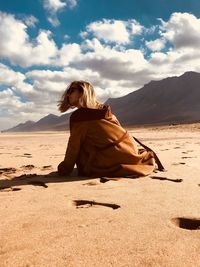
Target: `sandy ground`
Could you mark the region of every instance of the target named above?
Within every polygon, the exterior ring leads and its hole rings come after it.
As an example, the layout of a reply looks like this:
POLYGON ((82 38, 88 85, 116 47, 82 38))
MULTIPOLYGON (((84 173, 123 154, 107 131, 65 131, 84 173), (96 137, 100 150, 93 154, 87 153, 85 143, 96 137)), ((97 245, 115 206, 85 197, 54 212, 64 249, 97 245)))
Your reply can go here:
POLYGON ((137 179, 122 178, 118 181, 108 181, 98 178, 93 179, 77 178, 75 172, 72 177, 60 178, 51 172, 56 171, 56 166, 63 159, 69 135, 63 132, 39 133, 0 133, 0 267, 54 266, 79 267, 115 266, 119 267, 132 266, 145 266, 195 267, 200 266, 200 124, 187 125, 129 129, 131 133, 156 151, 167 171, 154 173, 150 176, 137 179))

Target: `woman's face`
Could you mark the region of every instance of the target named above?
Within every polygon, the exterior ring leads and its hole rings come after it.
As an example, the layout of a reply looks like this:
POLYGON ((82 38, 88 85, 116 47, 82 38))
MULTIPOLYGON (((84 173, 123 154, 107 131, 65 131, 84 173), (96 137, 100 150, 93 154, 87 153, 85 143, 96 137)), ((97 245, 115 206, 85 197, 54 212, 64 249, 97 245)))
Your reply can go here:
POLYGON ((79 105, 79 98, 84 94, 77 89, 75 88, 70 88, 68 94, 69 104, 72 106, 79 107, 77 108, 81 107, 79 105))

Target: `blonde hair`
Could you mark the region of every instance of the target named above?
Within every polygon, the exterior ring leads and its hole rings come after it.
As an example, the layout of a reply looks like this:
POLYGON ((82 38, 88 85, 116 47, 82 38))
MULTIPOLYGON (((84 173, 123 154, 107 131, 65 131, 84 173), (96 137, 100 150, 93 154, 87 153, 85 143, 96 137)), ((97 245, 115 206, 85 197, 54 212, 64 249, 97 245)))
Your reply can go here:
POLYGON ((68 95, 72 89, 77 89, 81 92, 83 93, 79 100, 79 105, 84 108, 91 108, 96 109, 94 108, 99 108, 103 105, 96 100, 96 95, 93 86, 88 82, 84 81, 80 80, 82 81, 73 81, 67 88, 63 94, 59 102, 58 103, 58 107, 59 111, 63 113, 64 112, 68 110, 70 108, 74 108, 74 106, 70 106, 69 102, 68 95))

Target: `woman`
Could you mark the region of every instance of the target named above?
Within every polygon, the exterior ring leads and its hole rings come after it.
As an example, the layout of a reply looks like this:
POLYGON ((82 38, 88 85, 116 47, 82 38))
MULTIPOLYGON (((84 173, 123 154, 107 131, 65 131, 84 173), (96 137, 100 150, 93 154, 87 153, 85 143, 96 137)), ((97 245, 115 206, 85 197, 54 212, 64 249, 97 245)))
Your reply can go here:
POLYGON ((153 152, 146 150, 140 153, 134 140, 120 124, 114 115, 113 115, 109 106, 100 104, 96 99, 95 93, 93 87, 89 82, 81 81, 73 81, 64 93, 58 105, 61 112, 65 112, 70 108, 79 108, 73 112, 70 118, 70 135, 64 160, 58 166, 58 173, 61 175, 70 175, 76 163, 78 171, 78 175, 95 177, 102 176, 114 177, 125 176, 142 176, 150 174, 155 168, 155 161, 153 156, 153 152))

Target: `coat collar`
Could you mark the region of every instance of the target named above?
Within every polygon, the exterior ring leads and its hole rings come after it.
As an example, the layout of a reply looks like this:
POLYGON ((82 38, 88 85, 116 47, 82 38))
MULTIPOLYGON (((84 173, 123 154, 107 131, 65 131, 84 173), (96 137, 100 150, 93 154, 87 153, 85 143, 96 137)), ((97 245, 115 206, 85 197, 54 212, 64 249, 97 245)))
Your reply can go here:
POLYGON ((103 119, 107 119, 112 116, 112 114, 110 106, 106 105, 104 105, 103 108, 99 109, 84 108, 80 108, 73 112, 70 118, 70 123, 83 121, 98 120, 103 119))

